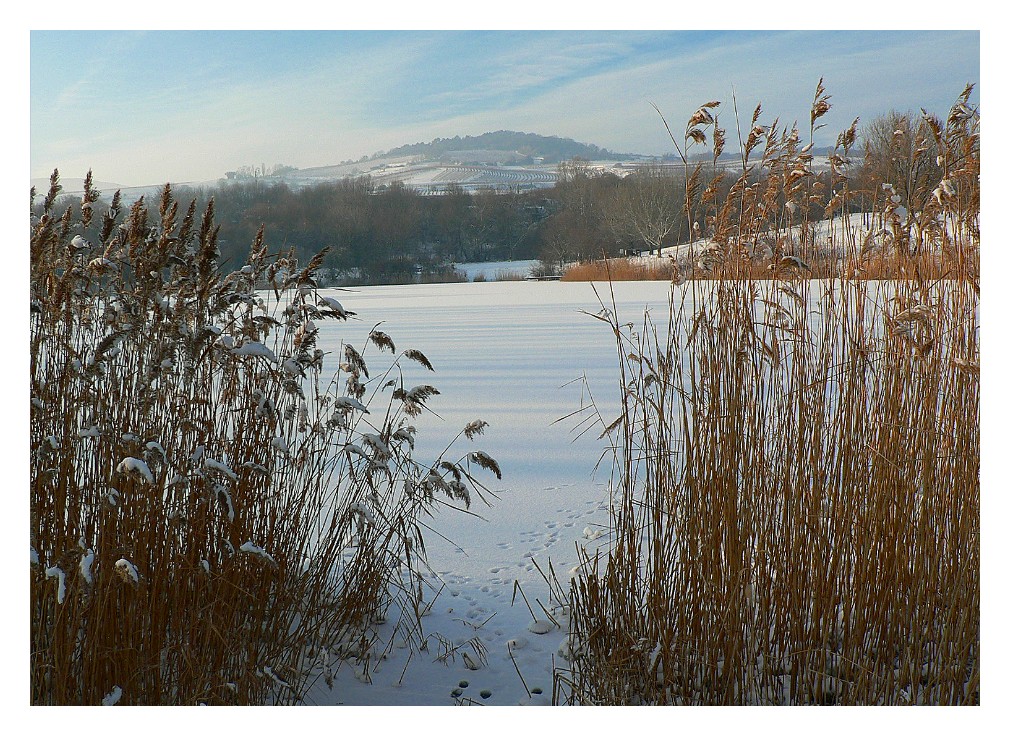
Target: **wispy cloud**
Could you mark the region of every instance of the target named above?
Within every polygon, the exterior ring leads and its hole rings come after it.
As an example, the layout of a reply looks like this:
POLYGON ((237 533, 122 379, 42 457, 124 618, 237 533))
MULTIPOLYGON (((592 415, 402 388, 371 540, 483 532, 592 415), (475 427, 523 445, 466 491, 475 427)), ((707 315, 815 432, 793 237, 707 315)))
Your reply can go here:
POLYGON ((215 178, 243 163, 287 163, 298 166, 326 165, 406 143, 508 128, 570 137, 619 151, 659 153, 671 148, 651 102, 660 107, 676 129, 700 102, 716 97, 726 102, 720 113, 729 120, 733 93, 744 116, 760 101, 769 115, 803 122, 817 79, 823 76, 836 106, 830 116, 840 130, 857 115, 871 116, 890 109, 940 109, 980 74, 978 32, 606 32, 455 32, 255 32, 49 33, 32 35, 32 175, 44 177, 53 166, 95 169, 96 175, 130 184, 215 178))

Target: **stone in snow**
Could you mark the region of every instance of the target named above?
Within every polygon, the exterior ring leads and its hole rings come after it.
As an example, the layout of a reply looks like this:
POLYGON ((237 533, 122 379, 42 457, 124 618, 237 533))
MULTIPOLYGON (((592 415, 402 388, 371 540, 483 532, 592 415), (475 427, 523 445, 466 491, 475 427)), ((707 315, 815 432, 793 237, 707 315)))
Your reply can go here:
POLYGON ((533 633, 542 635, 547 633, 551 630, 552 626, 547 620, 535 620, 529 624, 528 629, 533 633))

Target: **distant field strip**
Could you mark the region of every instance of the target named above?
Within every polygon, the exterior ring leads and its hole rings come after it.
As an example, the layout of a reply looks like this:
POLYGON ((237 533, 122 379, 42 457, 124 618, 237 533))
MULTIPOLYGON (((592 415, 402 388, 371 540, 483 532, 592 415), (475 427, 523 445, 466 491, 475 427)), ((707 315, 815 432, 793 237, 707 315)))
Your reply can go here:
POLYGON ((547 170, 482 166, 425 166, 402 169, 382 173, 373 177, 377 182, 388 183, 398 180, 410 186, 419 188, 438 187, 453 184, 467 185, 468 187, 535 186, 551 186, 557 181, 557 174, 553 171, 547 170))

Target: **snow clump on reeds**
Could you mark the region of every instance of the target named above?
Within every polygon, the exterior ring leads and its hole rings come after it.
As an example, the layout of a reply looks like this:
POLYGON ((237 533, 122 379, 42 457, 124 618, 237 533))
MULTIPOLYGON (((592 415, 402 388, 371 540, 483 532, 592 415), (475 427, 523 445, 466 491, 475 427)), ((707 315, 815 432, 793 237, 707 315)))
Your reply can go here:
POLYGON ((116 468, 117 472, 126 475, 135 474, 141 476, 148 484, 152 485, 156 484, 154 478, 147 463, 140 459, 131 456, 124 459, 116 468))
POLYGON ((53 566, 46 569, 45 573, 47 578, 57 578, 57 603, 62 604, 64 601, 66 590, 66 582, 65 573, 57 566, 53 566))
POLYGON ((274 565, 277 564, 275 559, 263 548, 249 541, 247 541, 239 547, 239 551, 259 557, 274 565))
POLYGON ((80 573, 82 577, 89 586, 93 583, 92 568, 95 558, 95 554, 93 550, 89 548, 85 552, 80 561, 79 565, 80 573))
POLYGON ((139 583, 139 574, 135 565, 125 558, 120 558, 115 564, 115 568, 117 573, 124 582, 135 584, 139 583))

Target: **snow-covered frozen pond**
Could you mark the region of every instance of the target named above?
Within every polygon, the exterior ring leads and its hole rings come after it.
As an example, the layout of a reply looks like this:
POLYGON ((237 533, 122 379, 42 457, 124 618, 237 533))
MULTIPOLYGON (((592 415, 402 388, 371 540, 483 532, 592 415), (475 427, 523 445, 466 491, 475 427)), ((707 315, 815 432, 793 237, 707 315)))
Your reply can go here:
MULTIPOLYGON (((349 323, 320 322, 319 347, 338 354, 341 339, 362 350, 369 330, 376 324, 393 339, 399 352, 412 347, 424 353, 436 369, 434 374, 408 361, 405 384, 430 383, 442 393, 427 403, 434 412, 417 417, 417 459, 432 461, 461 428, 474 419, 484 419, 491 426, 471 444, 463 437, 452 460, 473 449, 482 449, 498 461, 504 477, 487 484, 501 498, 489 509, 476 499, 471 509, 484 519, 449 511, 434 519, 433 526, 453 543, 429 537, 429 562, 446 586, 424 628, 457 642, 478 636, 487 650, 487 666, 471 671, 459 655, 449 662, 434 662, 437 650, 413 655, 404 675, 407 650, 393 648, 367 685, 356 680, 351 662, 343 664, 332 692, 322 688, 312 693, 312 703, 450 705, 462 698, 489 705, 550 702, 552 661, 564 635, 556 627, 543 634, 529 630, 534 619, 520 595, 512 606, 515 580, 539 614, 537 599, 549 607, 547 588, 533 562, 546 570, 548 559, 561 577, 576 563, 576 543, 593 548, 607 539, 588 540, 609 521, 609 456, 593 471, 606 449, 595 426, 577 440, 579 416, 557 422, 584 405, 584 375, 607 422, 617 414, 618 364, 613 335, 607 325, 585 313, 599 313, 601 305, 590 283, 528 282, 448 284, 369 287, 334 292, 345 307, 359 315, 349 323)), ((663 325, 671 287, 665 282, 626 282, 614 284, 620 320, 640 323, 646 307, 663 325)), ((364 354, 373 378, 388 355, 370 345, 364 354)), ((609 301, 609 288, 603 285, 600 294, 609 301)))

